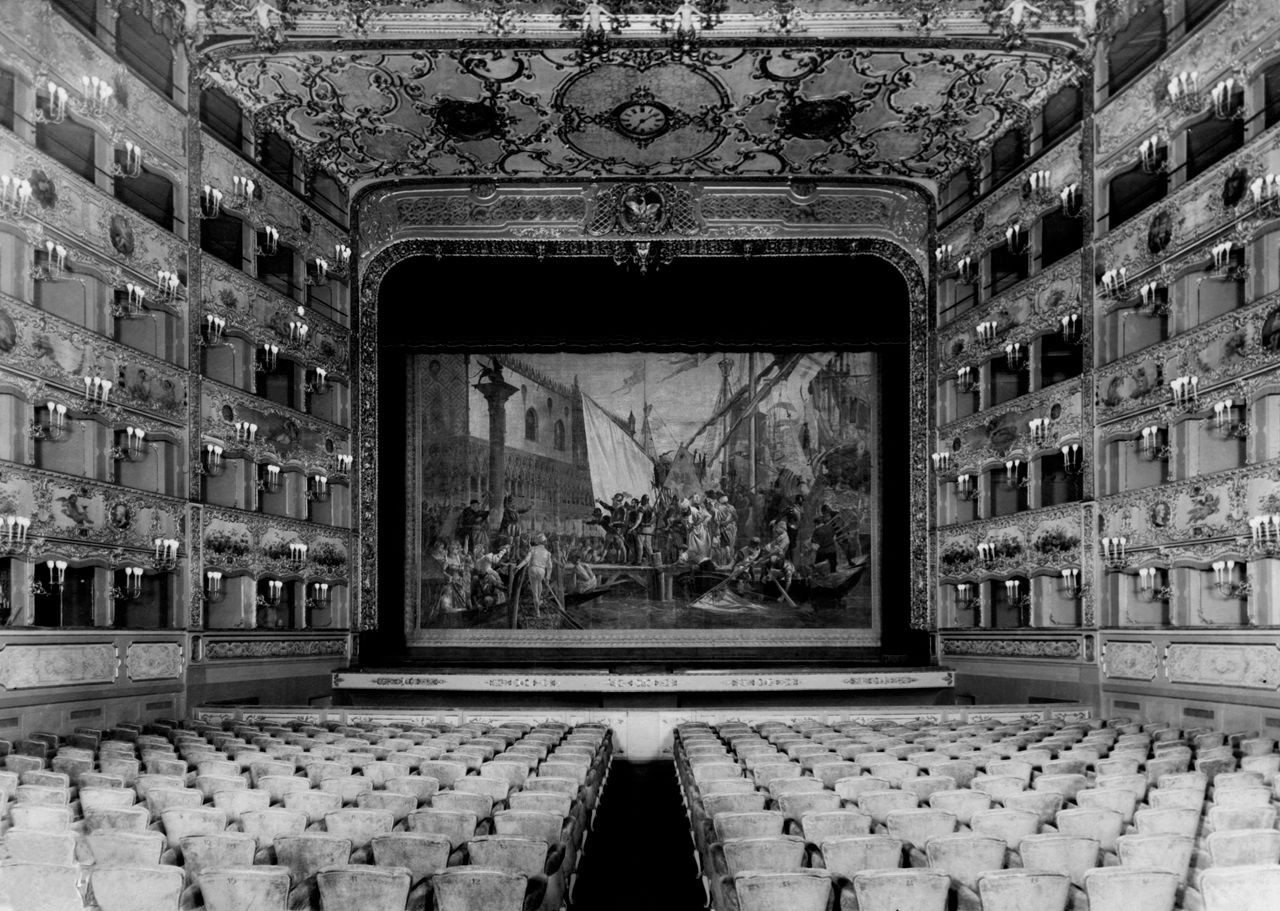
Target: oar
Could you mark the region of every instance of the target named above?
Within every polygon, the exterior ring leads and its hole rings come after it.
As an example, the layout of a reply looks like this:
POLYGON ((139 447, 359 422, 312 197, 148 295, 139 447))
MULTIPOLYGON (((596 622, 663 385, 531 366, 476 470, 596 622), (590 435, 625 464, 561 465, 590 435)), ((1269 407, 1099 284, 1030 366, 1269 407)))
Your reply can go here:
POLYGON ((782 599, 789 605, 793 607, 797 606, 793 599, 789 595, 787 591, 779 580, 773 579, 775 586, 779 589, 782 599))

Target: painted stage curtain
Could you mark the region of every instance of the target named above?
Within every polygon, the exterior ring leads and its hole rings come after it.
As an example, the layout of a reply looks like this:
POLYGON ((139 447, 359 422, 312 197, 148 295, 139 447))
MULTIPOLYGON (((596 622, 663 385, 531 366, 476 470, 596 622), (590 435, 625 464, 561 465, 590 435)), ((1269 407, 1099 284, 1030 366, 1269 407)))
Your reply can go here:
POLYGON ((594 497, 609 501, 615 493, 623 492, 632 496, 653 495, 653 464, 633 438, 623 431, 589 396, 583 395, 584 425, 591 478, 594 497))

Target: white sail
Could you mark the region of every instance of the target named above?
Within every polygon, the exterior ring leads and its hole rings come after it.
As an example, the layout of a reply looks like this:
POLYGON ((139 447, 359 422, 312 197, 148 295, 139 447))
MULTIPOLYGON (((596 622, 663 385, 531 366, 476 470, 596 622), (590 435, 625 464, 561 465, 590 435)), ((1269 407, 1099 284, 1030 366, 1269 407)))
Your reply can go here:
POLYGON ((609 501, 615 493, 622 492, 632 496, 653 495, 654 465, 634 439, 623 430, 588 396, 584 394, 582 400, 588 460, 594 497, 609 501))

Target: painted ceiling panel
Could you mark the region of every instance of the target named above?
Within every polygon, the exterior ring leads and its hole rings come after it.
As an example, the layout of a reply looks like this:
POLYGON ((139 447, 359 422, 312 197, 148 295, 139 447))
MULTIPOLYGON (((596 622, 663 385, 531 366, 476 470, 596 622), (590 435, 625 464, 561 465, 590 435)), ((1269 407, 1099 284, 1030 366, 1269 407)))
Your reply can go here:
POLYGON ((730 177, 748 175, 889 175, 938 179, 970 161, 975 151, 1079 71, 1066 56, 992 48, 947 51, 894 46, 706 46, 691 54, 666 44, 617 47, 589 56, 578 46, 388 46, 334 50, 332 42, 317 41, 264 52, 242 47, 209 62, 205 78, 237 95, 262 123, 284 131, 309 161, 352 185, 394 177, 536 176, 541 177, 648 176, 730 177))

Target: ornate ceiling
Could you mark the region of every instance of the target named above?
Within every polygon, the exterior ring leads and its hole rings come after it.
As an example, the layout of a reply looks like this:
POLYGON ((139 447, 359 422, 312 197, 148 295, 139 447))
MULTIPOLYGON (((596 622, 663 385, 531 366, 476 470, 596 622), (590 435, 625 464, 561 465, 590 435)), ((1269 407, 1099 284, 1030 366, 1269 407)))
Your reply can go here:
POLYGON ((376 3, 369 0, 240 3, 190 0, 187 35, 200 42, 197 63, 204 80, 235 95, 263 127, 278 129, 309 161, 355 187, 392 178, 796 177, 891 176, 937 180, 973 160, 981 148, 1083 71, 1077 38, 1088 37, 1067 0, 1042 0, 1038 15, 1024 4, 941 0, 871 3, 864 0, 818 0, 812 5, 746 0, 630 0, 544 3, 376 3))

